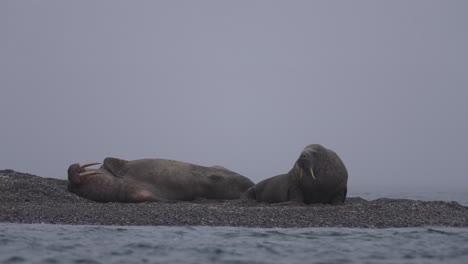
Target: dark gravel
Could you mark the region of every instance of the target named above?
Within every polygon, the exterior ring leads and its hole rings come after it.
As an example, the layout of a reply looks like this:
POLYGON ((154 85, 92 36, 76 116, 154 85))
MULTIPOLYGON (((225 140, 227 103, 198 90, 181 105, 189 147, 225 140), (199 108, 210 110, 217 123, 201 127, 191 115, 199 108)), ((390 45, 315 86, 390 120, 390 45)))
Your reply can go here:
POLYGON ((128 204, 120 203, 97 203, 77 196, 67 191, 67 181, 63 180, 40 177, 4 169, 0 174, 0 222, 23 223, 78 224, 109 225, 182 225, 215 226, 272 227, 341 227, 374 228, 436 226, 468 227, 468 208, 460 205, 456 202, 424 201, 401 199, 389 199, 385 198, 369 201, 359 198, 348 198, 345 204, 336 206, 319 204, 306 206, 293 206, 262 204, 253 202, 204 200, 189 202, 128 204))

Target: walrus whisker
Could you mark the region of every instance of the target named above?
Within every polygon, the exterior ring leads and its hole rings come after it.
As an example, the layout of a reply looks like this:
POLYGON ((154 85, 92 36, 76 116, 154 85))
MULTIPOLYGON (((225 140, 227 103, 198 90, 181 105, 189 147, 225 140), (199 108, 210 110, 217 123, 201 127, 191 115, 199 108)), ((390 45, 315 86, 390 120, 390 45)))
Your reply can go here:
POLYGON ((91 166, 101 164, 98 162, 89 162, 91 163, 86 163, 80 166, 80 167, 84 169, 84 168, 89 167, 91 166))
POLYGON ((313 169, 311 168, 310 167, 310 172, 313 179, 315 180, 316 179, 314 175, 313 169))
POLYGON ((97 171, 88 171, 80 173, 79 172, 79 176, 86 176, 98 174, 101 174, 101 172, 97 171))

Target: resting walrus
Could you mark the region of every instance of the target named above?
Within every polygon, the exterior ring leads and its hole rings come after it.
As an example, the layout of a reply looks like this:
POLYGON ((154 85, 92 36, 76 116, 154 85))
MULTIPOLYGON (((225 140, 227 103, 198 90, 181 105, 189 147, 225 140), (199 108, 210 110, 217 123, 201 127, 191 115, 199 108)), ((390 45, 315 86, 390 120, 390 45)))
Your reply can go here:
POLYGON ((243 195, 242 199, 251 199, 266 203, 294 202, 310 204, 313 203, 344 203, 347 192, 347 182, 348 176, 346 168, 341 160, 335 152, 317 144, 313 144, 306 147, 288 174, 284 174, 272 177, 262 181, 248 189, 243 195))
POLYGON ((252 181, 245 177, 222 167, 217 166, 211 167, 206 167, 178 161, 159 159, 145 159, 130 161, 113 158, 106 158, 100 168, 96 170, 86 170, 85 168, 100 163, 74 164, 68 168, 69 191, 86 198, 99 202, 135 202, 181 200, 193 200, 198 198, 215 199, 238 199, 245 190, 254 185, 252 181))

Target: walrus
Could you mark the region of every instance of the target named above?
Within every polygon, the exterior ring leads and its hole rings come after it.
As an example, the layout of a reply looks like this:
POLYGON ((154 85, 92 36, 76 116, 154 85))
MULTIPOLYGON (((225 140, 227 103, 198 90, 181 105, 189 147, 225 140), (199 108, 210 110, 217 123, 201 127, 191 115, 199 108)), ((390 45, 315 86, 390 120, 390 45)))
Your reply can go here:
POLYGON ((242 193, 255 184, 250 179, 220 166, 207 167, 179 161, 160 159, 143 159, 130 161, 110 157, 105 159, 99 169, 85 169, 101 163, 71 164, 68 169, 68 190, 82 197, 99 202, 136 202, 179 201, 186 201, 200 198, 213 199, 238 199, 242 193))
POLYGON ((347 186, 348 174, 344 164, 335 152, 318 144, 310 144, 301 153, 291 170, 286 174, 279 175, 266 179, 251 187, 242 195, 242 199, 256 200, 260 202, 273 203, 282 203, 286 204, 293 203, 303 203, 307 204, 318 203, 325 203, 329 204, 344 203, 347 193, 347 186))

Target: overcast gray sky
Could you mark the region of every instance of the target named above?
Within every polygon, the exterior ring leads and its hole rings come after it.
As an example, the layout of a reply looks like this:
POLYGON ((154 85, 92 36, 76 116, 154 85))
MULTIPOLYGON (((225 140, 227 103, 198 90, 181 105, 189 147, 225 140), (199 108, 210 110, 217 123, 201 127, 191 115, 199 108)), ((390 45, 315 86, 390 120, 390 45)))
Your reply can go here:
POLYGON ((222 165, 257 181, 290 170, 303 147, 312 143, 319 143, 336 151, 348 167, 350 186, 379 184, 420 185, 468 187, 468 133, 468 1, 127 1, 4 1, 0 3, 0 124, 0 169, 9 168, 48 177, 65 178, 68 165, 77 162, 101 161, 108 156, 130 159, 151 158, 169 158, 206 165, 222 165))

